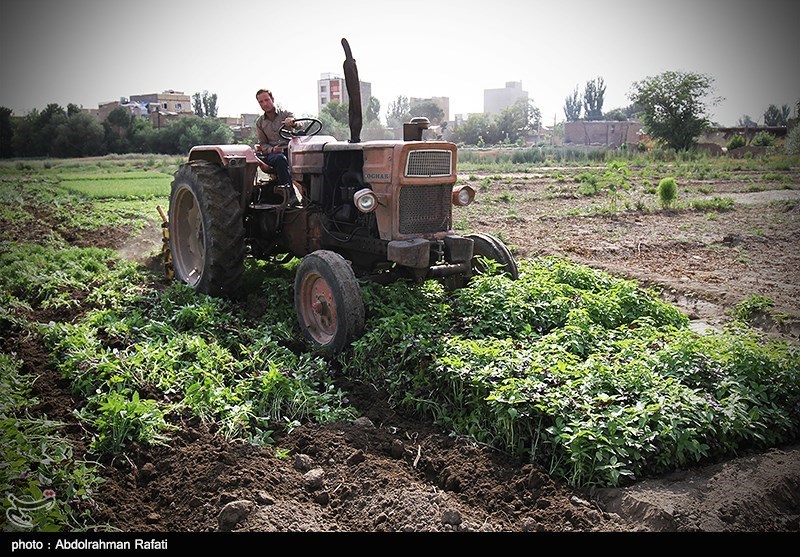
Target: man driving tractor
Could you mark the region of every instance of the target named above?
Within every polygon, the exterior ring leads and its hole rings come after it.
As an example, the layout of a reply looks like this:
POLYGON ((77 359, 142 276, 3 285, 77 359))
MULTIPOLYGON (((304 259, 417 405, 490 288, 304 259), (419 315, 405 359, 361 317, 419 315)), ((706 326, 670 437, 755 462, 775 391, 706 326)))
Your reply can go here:
POLYGON ((280 186, 287 186, 290 195, 287 203, 289 207, 294 207, 300 204, 294 189, 289 164, 284 151, 289 141, 280 135, 281 127, 293 128, 297 127, 293 113, 287 110, 275 108, 273 93, 267 89, 259 89, 256 94, 256 98, 263 112, 256 121, 255 125, 259 142, 260 151, 259 158, 272 169, 261 168, 262 170, 274 172, 277 176, 280 186))

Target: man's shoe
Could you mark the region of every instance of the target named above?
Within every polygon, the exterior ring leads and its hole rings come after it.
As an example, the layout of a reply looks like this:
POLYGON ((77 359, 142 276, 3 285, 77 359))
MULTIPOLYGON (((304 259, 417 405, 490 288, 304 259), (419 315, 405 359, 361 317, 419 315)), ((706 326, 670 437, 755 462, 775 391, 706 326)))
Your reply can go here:
POLYGON ((296 195, 292 195, 288 201, 287 202, 287 208, 294 208, 299 206, 300 202, 296 195))
POLYGON ((276 186, 276 189, 286 189, 289 193, 289 198, 286 202, 286 208, 292 208, 296 207, 300 205, 300 201, 297 197, 296 193, 292 184, 283 184, 276 186))

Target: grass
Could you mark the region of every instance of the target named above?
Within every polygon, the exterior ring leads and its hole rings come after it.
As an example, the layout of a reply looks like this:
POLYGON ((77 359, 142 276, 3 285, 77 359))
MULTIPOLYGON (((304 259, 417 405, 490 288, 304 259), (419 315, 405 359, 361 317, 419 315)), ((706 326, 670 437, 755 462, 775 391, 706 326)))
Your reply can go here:
POLYGON ((89 174, 59 175, 61 186, 70 191, 80 193, 90 198, 99 199, 122 199, 160 197, 168 196, 172 179, 172 176, 154 172, 133 172, 122 174, 89 174))

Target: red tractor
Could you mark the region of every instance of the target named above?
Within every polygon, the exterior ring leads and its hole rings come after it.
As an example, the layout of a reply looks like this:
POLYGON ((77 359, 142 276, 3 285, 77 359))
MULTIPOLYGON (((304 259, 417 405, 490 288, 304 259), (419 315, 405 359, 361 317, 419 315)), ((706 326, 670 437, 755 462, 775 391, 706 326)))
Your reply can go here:
POLYGON ((471 276, 485 268, 482 258, 495 260, 513 280, 519 276, 515 259, 501 240, 486 234, 459 235, 452 230, 452 207, 469 205, 476 192, 468 185, 457 185, 457 147, 451 142, 422 140, 428 119, 416 118, 404 125, 404 140, 360 141, 361 109, 358 75, 347 41, 343 38, 345 79, 350 97, 350 142, 319 134, 322 125, 316 119, 297 119, 298 129, 283 128, 281 133, 289 140, 287 152, 299 206, 288 203, 290 192, 262 169, 258 153, 248 145, 204 145, 192 147, 188 159, 175 174, 170 194, 168 223, 169 253, 175 277, 205 294, 236 297, 247 257, 284 264, 295 258, 300 259, 294 283, 294 300, 300 328, 311 345, 328 353, 338 352, 363 333, 364 309, 358 280, 392 281, 403 278, 419 282, 431 279, 441 280, 450 289, 466 286, 471 276))

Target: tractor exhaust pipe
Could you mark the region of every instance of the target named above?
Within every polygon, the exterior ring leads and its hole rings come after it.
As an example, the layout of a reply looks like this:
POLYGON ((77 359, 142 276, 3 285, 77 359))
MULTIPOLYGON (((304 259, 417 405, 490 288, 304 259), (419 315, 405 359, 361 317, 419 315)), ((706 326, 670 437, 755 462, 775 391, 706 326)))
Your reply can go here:
POLYGON ((345 60, 343 64, 343 68, 345 77, 345 83, 349 98, 349 125, 351 134, 350 143, 360 143, 361 140, 360 135, 362 127, 362 102, 360 88, 360 84, 356 62, 352 55, 348 41, 342 37, 341 42, 345 52, 345 60))

